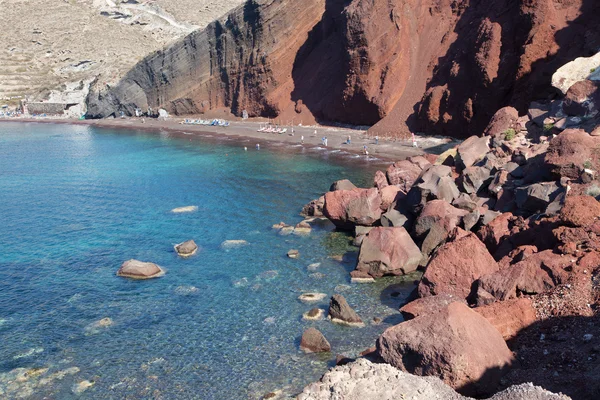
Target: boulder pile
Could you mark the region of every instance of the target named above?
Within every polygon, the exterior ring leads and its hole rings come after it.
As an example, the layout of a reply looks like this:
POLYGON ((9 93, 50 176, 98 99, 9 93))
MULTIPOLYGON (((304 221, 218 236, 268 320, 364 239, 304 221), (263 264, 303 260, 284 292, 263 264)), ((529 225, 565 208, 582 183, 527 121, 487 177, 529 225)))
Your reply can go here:
MULTIPOLYGON (((387 275, 402 275, 422 270, 412 301, 400 307, 405 321, 386 330, 378 339, 375 355, 385 362, 412 374, 438 377, 462 395, 489 396, 507 383, 522 383, 526 376, 554 391, 564 390, 578 398, 600 394, 600 383, 587 384, 584 377, 597 376, 597 345, 579 349, 561 335, 554 344, 563 358, 548 364, 523 362, 519 355, 534 353, 539 357, 550 353, 547 348, 535 353, 548 330, 555 334, 559 325, 573 335, 582 336, 581 332, 600 328, 596 312, 600 307, 600 182, 600 84, 592 80, 578 80, 564 90, 565 79, 558 79, 564 94, 555 100, 532 103, 527 114, 520 117, 515 109, 506 107, 499 110, 481 136, 473 136, 439 156, 418 156, 393 163, 385 172, 377 171, 372 188, 356 188, 348 182, 336 183, 330 192, 310 204, 322 204, 322 213, 340 229, 354 232, 360 250, 355 270, 351 272, 353 280, 371 281, 387 275), (564 376, 559 387, 555 382, 558 375, 564 376), (564 318, 572 318, 571 323, 563 323, 564 318)), ((590 332, 585 343, 598 339, 590 332)))

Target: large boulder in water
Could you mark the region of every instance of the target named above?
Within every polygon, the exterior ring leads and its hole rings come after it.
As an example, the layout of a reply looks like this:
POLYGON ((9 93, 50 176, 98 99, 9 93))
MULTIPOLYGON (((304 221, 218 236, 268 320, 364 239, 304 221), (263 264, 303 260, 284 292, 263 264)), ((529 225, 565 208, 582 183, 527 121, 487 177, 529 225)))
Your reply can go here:
POLYGON ((331 220, 339 229, 352 230, 356 225, 371 226, 380 219, 382 212, 380 207, 382 200, 377 188, 365 189, 356 189, 350 190, 338 190, 326 193, 323 211, 325 216, 331 220))
POLYGON ((479 240, 475 234, 457 228, 451 235, 455 238, 441 246, 433 256, 429 262, 418 286, 419 297, 423 297, 442 294, 449 294, 466 299, 470 294, 473 282, 484 275, 495 273, 499 268, 497 263, 488 251, 485 245, 479 240))
POLYGON ((364 272, 375 278, 387 275, 402 275, 415 271, 419 264, 421 257, 421 252, 408 233, 403 227, 376 227, 369 232, 367 236, 363 240, 360 249, 356 270, 364 272))
POLYGON ((436 376, 461 393, 467 395, 485 395, 494 392, 503 374, 510 366, 513 360, 513 356, 501 335, 486 319, 462 303, 454 302, 441 311, 409 320, 387 329, 377 340, 377 351, 384 361, 404 371, 423 376, 436 376))
POLYGON ((362 320, 354 310, 350 306, 342 295, 337 294, 332 296, 330 300, 329 311, 329 317, 333 322, 345 325, 354 326, 365 326, 362 320))
POLYGON ((322 333, 318 330, 312 327, 310 327, 304 331, 301 339, 300 348, 303 351, 307 353, 312 353, 327 352, 331 350, 330 343, 326 339, 322 333))
POLYGON ((147 279, 159 277, 164 275, 164 270, 156 264, 148 262, 144 262, 133 259, 123 262, 117 273, 118 277, 119 276, 135 279, 147 279))

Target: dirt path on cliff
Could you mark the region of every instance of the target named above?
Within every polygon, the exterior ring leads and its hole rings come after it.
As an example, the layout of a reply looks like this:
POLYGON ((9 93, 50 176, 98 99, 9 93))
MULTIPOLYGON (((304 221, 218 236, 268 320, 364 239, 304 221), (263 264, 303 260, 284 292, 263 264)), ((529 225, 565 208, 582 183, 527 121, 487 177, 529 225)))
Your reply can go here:
POLYGON ((413 147, 411 140, 405 140, 380 138, 377 144, 375 138, 366 136, 366 131, 362 130, 324 126, 295 126, 293 136, 290 126, 285 134, 257 132, 265 124, 257 121, 232 122, 226 127, 182 124, 183 118, 170 118, 166 120, 134 118, 93 120, 80 120, 41 118, 30 119, 24 118, 11 118, 9 119, 0 119, 0 122, 62 123, 114 128, 138 129, 152 131, 164 131, 213 136, 218 135, 250 140, 245 146, 254 149, 256 143, 263 147, 275 144, 285 147, 296 147, 319 148, 334 153, 342 152, 363 155, 364 146, 367 146, 368 157, 373 159, 392 162, 404 159, 411 156, 427 153, 439 154, 449 148, 455 146, 458 142, 450 138, 436 137, 416 137, 417 147, 413 147), (322 137, 327 137, 327 147, 322 146, 322 137), (346 144, 349 135, 352 143, 346 144))

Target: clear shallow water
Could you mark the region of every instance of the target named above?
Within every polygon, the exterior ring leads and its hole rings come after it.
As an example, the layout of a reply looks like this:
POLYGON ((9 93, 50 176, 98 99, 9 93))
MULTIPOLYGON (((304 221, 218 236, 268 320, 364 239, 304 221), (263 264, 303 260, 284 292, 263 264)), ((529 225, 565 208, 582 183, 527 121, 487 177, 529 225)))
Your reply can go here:
POLYGON ((346 177, 358 184, 369 184, 374 169, 353 161, 337 164, 292 152, 243 151, 243 144, 216 139, 204 139, 102 129, 81 126, 2 123, 0 131, 0 396, 35 398, 97 398, 234 399, 255 398, 279 388, 293 394, 323 374, 337 354, 355 355, 369 346, 386 327, 398 322, 397 308, 413 286, 386 279, 373 285, 350 284, 348 273, 354 266, 328 257, 342 252, 344 237, 326 230, 315 230, 307 237, 278 235, 270 226, 280 221, 297 224, 300 207, 326 190, 332 181, 346 177), (327 299, 315 305, 303 304, 296 299, 304 290, 343 294, 368 324, 362 329, 337 326, 327 321, 303 322, 300 315, 315 306, 327 309, 327 299), (168 271, 165 277, 147 281, 132 281, 114 276, 122 261, 132 258, 158 263, 168 271), (321 330, 332 344, 333 355, 305 355, 297 350, 302 331, 311 325, 321 330), (193 238, 203 250, 190 259, 177 258, 172 245, 193 238), (23 382, 15 383, 15 368, 49 368, 32 374, 23 382), (245 239, 250 245, 224 250, 219 244, 230 239, 245 239), (95 385, 77 397, 71 387, 83 380, 93 381, 95 385), (198 212, 173 214, 171 208, 198 205, 198 212), (89 326, 103 318, 111 318, 114 324, 103 329, 89 326), (322 263, 317 271, 325 275, 319 278, 305 268, 312 263, 322 263), (286 258, 288 249, 300 249, 300 259, 286 258), (383 325, 369 324, 373 317, 383 318, 383 325))

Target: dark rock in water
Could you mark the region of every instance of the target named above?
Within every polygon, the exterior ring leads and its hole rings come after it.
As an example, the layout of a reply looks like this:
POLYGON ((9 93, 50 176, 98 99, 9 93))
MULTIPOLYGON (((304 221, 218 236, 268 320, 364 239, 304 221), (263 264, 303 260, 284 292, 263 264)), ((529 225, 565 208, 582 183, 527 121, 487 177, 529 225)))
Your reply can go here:
POLYGON ((409 273, 417 269, 421 256, 421 252, 405 229, 401 227, 376 227, 370 231, 368 235, 363 239, 360 249, 356 270, 364 272, 375 278, 387 275, 400 275, 409 273))
POLYGON ((175 249, 178 254, 179 255, 183 257, 188 257, 193 255, 197 252, 198 248, 197 244, 192 240, 190 240, 185 242, 178 244, 174 246, 175 249))
POLYGON ((308 320, 319 320, 323 318, 324 314, 324 310, 319 308, 314 308, 303 314, 303 319, 308 320))
POLYGON ((358 188, 353 184, 353 183, 346 179, 342 179, 344 180, 339 180, 333 183, 330 187, 330 191, 345 190, 350 190, 358 188))
POLYGON ((334 322, 346 325, 355 326, 365 326, 362 320, 354 310, 350 307, 345 298, 342 295, 336 294, 331 297, 329 309, 329 318, 334 322))
POLYGON ((494 392, 502 376, 513 362, 513 355, 499 332, 483 317, 461 302, 453 302, 439 312, 425 315, 402 323, 388 329, 377 339, 377 351, 384 361, 404 371, 423 376, 436 376, 464 395, 477 396, 487 395, 494 392))
POLYGON ((304 206, 300 214, 301 215, 307 217, 319 217, 323 216, 323 208, 325 199, 323 195, 317 199, 313 200, 309 203, 304 206))
POLYGON ((116 274, 119 276, 135 279, 147 279, 159 277, 164 275, 164 271, 157 265, 153 263, 148 262, 144 262, 133 259, 124 262, 116 274))
POLYGON ((449 294, 466 299, 470 293, 473 282, 482 276, 498 271, 498 265, 485 246, 473 233, 468 233, 457 227, 453 232, 454 240, 448 242, 438 249, 431 259, 418 286, 419 297, 443 294, 449 294))
POLYGON ((304 331, 301 339, 300 348, 303 352, 310 353, 327 352, 331 351, 331 347, 329 343, 320 331, 312 327, 304 331))
POLYGON ((515 191, 515 197, 516 203, 519 208, 532 212, 541 212, 545 211, 549 204, 553 202, 558 195, 565 190, 555 182, 544 182, 518 188, 515 191))
POLYGON ((458 146, 457 151, 460 169, 464 169, 473 166, 478 161, 482 160, 490 150, 489 145, 489 137, 483 137, 471 136, 458 146))
POLYGON ((380 207, 382 201, 379 192, 376 188, 366 189, 339 190, 326 193, 325 198, 324 210, 324 215, 328 218, 340 229, 351 230, 357 225, 370 226, 376 223, 380 218, 382 211, 380 207))

